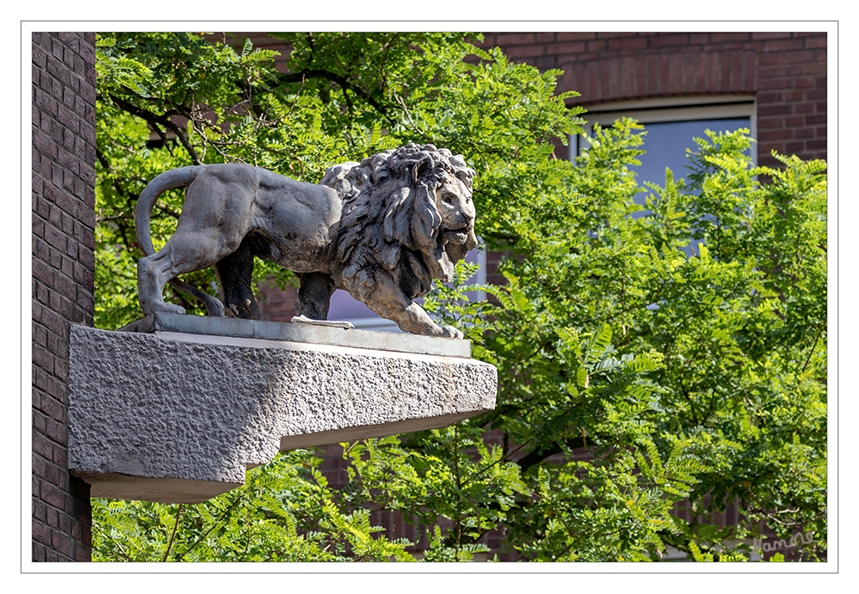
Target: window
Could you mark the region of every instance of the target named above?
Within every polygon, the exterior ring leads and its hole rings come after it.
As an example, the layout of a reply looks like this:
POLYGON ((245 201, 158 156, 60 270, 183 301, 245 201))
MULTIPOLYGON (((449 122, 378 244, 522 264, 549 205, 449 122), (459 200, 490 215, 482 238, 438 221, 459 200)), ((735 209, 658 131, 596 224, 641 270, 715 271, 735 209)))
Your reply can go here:
MULTIPOLYGON (((645 188, 643 182, 650 182, 664 187, 666 167, 671 170, 675 180, 686 178, 689 172, 688 165, 687 149, 698 150, 693 138, 707 138, 705 131, 721 132, 734 131, 743 128, 749 129, 752 139, 757 135, 754 96, 724 95, 705 97, 687 97, 624 102, 587 107, 588 111, 582 116, 587 122, 584 128, 585 135, 592 136, 594 124, 609 128, 618 118, 626 117, 634 119, 644 126, 646 134, 642 148, 647 152, 637 157, 642 165, 630 167, 636 173, 640 188, 645 188)), ((577 155, 588 146, 588 140, 583 136, 575 136, 571 141, 571 154, 577 155)), ((644 204, 649 192, 643 192, 634 199, 639 204, 644 204)), ((696 252, 691 245, 683 250, 689 257, 696 252)), ((643 210, 631 215, 635 217, 645 216, 649 212, 643 210)), ((756 162, 757 152, 752 151, 752 159, 756 162)))
MULTIPOLYGON (((671 169, 676 179, 685 178, 688 172, 687 165, 686 149, 697 149, 693 138, 706 138, 705 130, 709 129, 715 132, 733 131, 742 128, 749 128, 752 137, 756 136, 756 122, 753 97, 747 96, 726 95, 705 97, 689 97, 623 102, 586 107, 589 111, 581 116, 586 120, 585 133, 591 137, 594 123, 606 128, 622 117, 629 117, 644 125, 647 133, 643 147, 646 153, 640 156, 641 165, 632 168, 637 174, 639 182, 649 181, 664 186, 666 167, 671 169)), ((575 136, 571 143, 571 153, 577 155, 588 146, 588 141, 582 136, 575 136)), ((751 156, 756 160, 756 153, 751 156)))

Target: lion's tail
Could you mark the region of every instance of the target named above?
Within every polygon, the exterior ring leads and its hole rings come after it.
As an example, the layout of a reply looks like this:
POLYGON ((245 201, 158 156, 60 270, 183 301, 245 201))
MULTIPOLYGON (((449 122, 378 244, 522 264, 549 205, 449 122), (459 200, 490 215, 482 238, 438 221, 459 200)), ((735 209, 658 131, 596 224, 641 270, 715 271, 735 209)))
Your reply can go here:
POLYGON ((169 170, 157 176, 144 188, 139 197, 135 212, 135 225, 138 242, 141 248, 147 256, 153 255, 155 251, 151 238, 150 227, 150 213, 158 199, 163 193, 171 189, 188 186, 206 166, 200 165, 198 166, 190 166, 169 170))

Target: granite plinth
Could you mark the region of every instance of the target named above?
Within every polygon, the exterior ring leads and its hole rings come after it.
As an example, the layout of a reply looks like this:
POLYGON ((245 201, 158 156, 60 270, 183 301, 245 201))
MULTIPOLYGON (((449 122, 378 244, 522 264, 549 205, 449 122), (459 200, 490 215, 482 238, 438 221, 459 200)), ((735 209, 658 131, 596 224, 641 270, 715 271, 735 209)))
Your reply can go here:
MULTIPOLYGON (((494 408, 497 382, 496 368, 461 355, 462 340, 422 337, 416 349, 459 352, 458 356, 383 350, 376 336, 362 344, 362 335, 384 334, 389 347, 402 337, 396 334, 300 325, 297 331, 311 334, 317 342, 281 340, 180 332, 170 314, 157 314, 150 332, 113 332, 78 326, 72 327, 70 344, 69 469, 92 485, 91 496, 171 503, 198 503, 244 484, 245 469, 270 461, 279 451, 441 427, 494 408), (350 335, 353 346, 334 344, 326 331, 350 335)), ((231 325, 258 332, 263 323, 231 325)), ((215 324, 247 320, 221 320, 215 324)))

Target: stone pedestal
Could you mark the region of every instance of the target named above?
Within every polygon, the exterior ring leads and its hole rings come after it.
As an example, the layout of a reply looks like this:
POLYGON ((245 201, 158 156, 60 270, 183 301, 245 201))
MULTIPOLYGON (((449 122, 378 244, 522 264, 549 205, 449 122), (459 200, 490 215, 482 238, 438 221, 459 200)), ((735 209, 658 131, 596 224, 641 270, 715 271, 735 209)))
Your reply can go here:
POLYGON ((495 367, 470 359, 468 341, 317 326, 159 314, 134 326, 139 332, 113 332, 78 326, 72 328, 70 346, 69 469, 92 485, 91 496, 176 503, 198 503, 244 484, 245 469, 270 461, 279 451, 441 427, 494 408, 497 380, 495 367))

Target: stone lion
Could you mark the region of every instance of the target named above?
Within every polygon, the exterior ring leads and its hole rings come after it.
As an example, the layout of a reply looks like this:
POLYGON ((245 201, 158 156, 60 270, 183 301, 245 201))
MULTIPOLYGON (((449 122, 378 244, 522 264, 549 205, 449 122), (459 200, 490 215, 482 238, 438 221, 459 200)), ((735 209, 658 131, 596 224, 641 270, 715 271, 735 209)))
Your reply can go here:
POLYGON ((402 330, 418 334, 462 338, 462 333, 450 326, 439 327, 413 299, 426 294, 434 278, 451 282, 455 264, 478 245, 474 231, 475 210, 471 198, 474 171, 467 167, 462 157, 431 145, 409 145, 355 162, 330 167, 320 184, 300 182, 258 167, 242 164, 220 164, 183 167, 160 174, 140 194, 135 217, 138 241, 146 255, 138 264, 139 301, 145 315, 162 312, 185 313, 183 308, 163 301, 162 293, 167 283, 205 302, 209 315, 261 319, 251 288, 254 256, 269 260, 294 272, 300 281, 301 315, 314 320, 326 320, 331 296, 335 289, 344 289, 380 316, 395 321, 402 330), (150 212, 159 196, 169 189, 186 187, 185 201, 176 231, 161 250, 155 252, 149 232, 150 212), (174 277, 213 266, 220 282, 223 302, 174 277))

